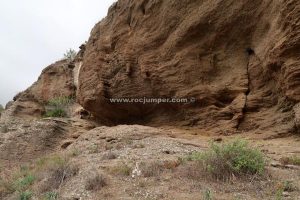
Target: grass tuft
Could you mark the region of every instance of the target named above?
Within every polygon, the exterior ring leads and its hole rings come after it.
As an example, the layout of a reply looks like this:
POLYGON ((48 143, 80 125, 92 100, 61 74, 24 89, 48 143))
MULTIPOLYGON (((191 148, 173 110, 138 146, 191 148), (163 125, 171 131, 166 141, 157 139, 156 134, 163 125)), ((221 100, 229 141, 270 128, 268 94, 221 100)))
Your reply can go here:
POLYGON ((101 174, 97 174, 95 177, 91 178, 89 178, 86 182, 85 186, 86 190, 95 190, 93 191, 99 190, 107 185, 107 181, 105 177, 101 174))
POLYGON ((33 194, 31 191, 25 191, 20 193, 19 200, 27 200, 32 199, 30 198, 34 195, 33 194))

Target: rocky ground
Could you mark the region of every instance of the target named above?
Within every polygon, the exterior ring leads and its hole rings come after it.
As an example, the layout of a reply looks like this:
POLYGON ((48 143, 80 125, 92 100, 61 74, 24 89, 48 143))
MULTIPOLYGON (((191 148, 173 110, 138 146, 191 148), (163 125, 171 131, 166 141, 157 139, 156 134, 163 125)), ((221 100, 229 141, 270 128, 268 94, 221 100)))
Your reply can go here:
MULTIPOLYGON (((35 181, 26 187, 26 191, 32 191, 32 199, 43 199, 46 192, 52 191, 59 195, 57 199, 85 199, 90 200, 99 199, 205 199, 211 196, 214 199, 278 199, 278 192, 283 184, 290 183, 292 188, 280 193, 283 199, 300 199, 300 166, 284 163, 284 158, 296 156, 300 156, 300 136, 293 136, 282 138, 262 139, 260 135, 252 134, 233 136, 211 136, 192 128, 182 129, 167 127, 156 128, 138 125, 122 125, 111 127, 102 126, 96 127, 90 121, 75 119, 45 119, 27 122, 21 121, 9 124, 1 124, 1 173, 2 181, 8 179, 11 174, 15 174, 26 165, 36 177, 35 181), (266 174, 263 178, 243 179, 238 178, 226 181, 216 180, 203 173, 188 162, 181 161, 193 152, 206 151, 210 141, 214 140, 219 143, 231 140, 236 137, 241 137, 249 140, 251 144, 264 152, 268 161, 266 174), (52 166, 41 167, 41 160, 51 160, 54 155, 64 159, 64 167, 65 176, 59 184, 52 180, 54 175, 52 166), (72 174, 69 169, 76 170, 72 174)), ((1 186, 0 193, 3 199, 18 199, 21 191, 8 192, 1 186)))

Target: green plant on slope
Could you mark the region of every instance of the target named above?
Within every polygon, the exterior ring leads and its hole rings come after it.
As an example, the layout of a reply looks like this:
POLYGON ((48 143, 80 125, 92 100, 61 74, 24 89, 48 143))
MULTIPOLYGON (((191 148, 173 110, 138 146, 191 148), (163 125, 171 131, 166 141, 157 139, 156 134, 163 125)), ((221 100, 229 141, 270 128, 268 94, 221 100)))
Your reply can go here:
POLYGON ((203 198, 205 200, 212 200, 213 198, 211 190, 207 189, 204 191, 203 198))
POLYGON ((63 109, 55 108, 54 110, 50 110, 46 112, 45 117, 59 117, 63 118, 61 117, 66 117, 67 115, 65 111, 63 109))
POLYGON ((53 191, 51 192, 47 192, 45 195, 45 200, 54 200, 58 199, 58 193, 53 191))
POLYGON ((27 200, 31 199, 31 198, 33 194, 31 191, 24 191, 26 192, 21 192, 19 198, 19 200, 27 200))
POLYGON ((29 174, 24 177, 20 178, 17 180, 16 181, 14 184, 15 187, 17 191, 22 191, 26 190, 29 186, 33 184, 36 178, 34 178, 36 177, 30 174, 29 174))
POLYGON ((259 150, 250 146, 246 140, 237 139, 236 140, 220 145, 212 143, 209 150, 205 152, 198 152, 194 153, 187 157, 187 160, 194 161, 198 161, 200 165, 204 170, 208 172, 213 176, 218 179, 227 179, 233 175, 237 176, 250 175, 258 174, 256 175, 262 175, 264 171, 265 167, 265 159, 263 153, 259 150))
POLYGON ((46 106, 47 110, 44 116, 47 117, 65 117, 67 116, 67 112, 66 111, 69 105, 73 103, 74 102, 74 98, 72 97, 64 96, 60 96, 49 100, 46 106))

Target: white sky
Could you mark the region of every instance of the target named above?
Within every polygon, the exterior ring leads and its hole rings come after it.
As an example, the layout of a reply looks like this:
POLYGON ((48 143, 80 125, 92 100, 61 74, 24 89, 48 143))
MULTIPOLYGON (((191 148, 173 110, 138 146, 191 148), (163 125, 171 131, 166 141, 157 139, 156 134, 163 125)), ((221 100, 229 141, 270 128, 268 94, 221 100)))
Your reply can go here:
POLYGON ((90 32, 94 25, 106 15, 109 7, 115 0, 0 0, 0 104, 5 105, 17 93, 24 90, 36 81, 42 70, 42 69, 61 58, 67 49, 72 48, 78 51, 78 47, 88 39, 90 32))

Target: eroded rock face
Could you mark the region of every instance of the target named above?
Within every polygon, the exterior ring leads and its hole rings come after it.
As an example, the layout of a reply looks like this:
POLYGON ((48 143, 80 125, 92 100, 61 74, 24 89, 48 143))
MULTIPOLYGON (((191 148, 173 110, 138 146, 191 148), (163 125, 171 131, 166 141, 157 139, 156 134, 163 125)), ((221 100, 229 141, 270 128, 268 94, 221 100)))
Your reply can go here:
POLYGON ((228 0, 224 1, 212 0, 184 0, 180 1, 166 0, 120 0, 110 8, 107 17, 96 25, 93 29, 85 51, 79 77, 78 99, 83 107, 104 121, 119 123, 140 123, 188 125, 194 125, 204 128, 217 128, 216 131, 225 132, 235 130, 269 130, 273 128, 279 132, 289 132, 293 130, 294 122, 293 105, 300 100, 299 75, 300 71, 299 62, 300 27, 299 22, 300 2, 296 0, 284 0, 272 1, 250 0, 242 1, 228 0), (159 97, 196 98, 196 102, 189 104, 114 104, 110 103, 109 98, 138 98, 141 97, 159 97))
POLYGON ((74 85, 73 72, 74 64, 73 64, 66 60, 62 60, 55 63, 51 65, 44 69, 38 79, 33 85, 23 92, 20 93, 14 97, 14 101, 10 102, 7 106, 1 118, 2 121, 9 121, 11 117, 24 117, 28 118, 41 116, 44 111, 44 106, 46 102, 53 98, 60 96, 74 96, 76 92, 76 89, 74 85))

